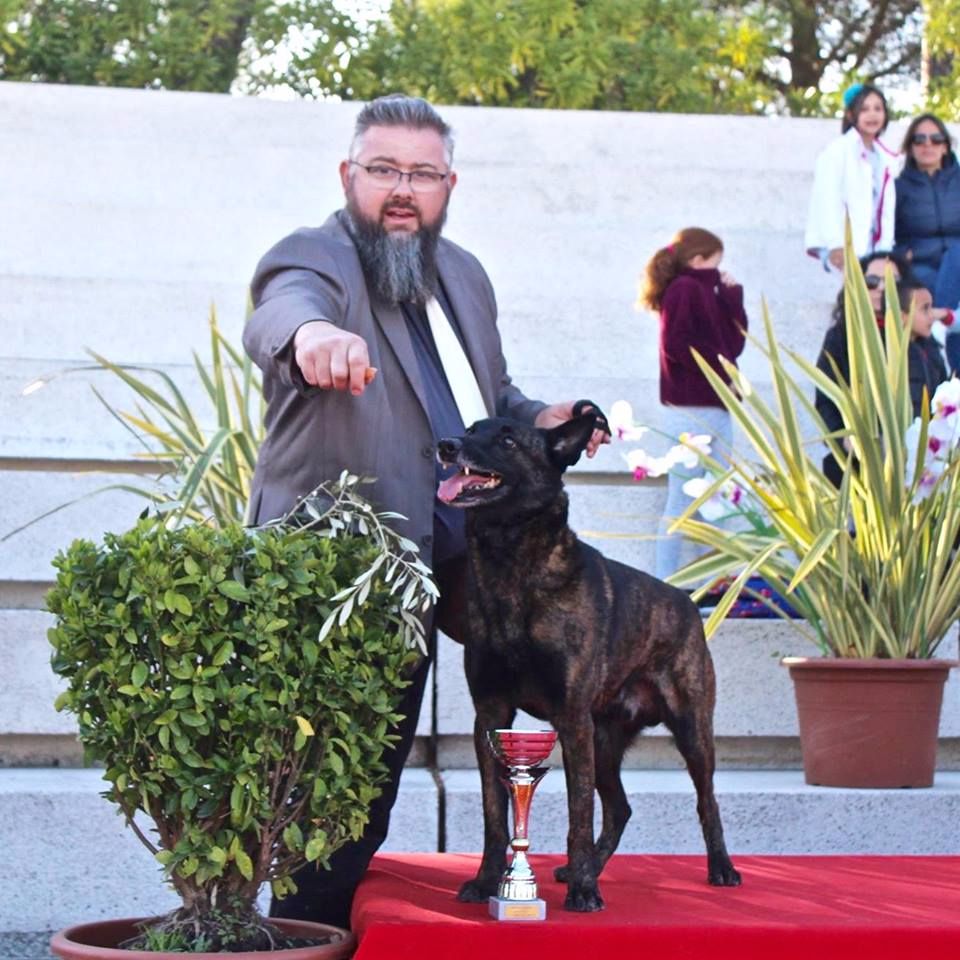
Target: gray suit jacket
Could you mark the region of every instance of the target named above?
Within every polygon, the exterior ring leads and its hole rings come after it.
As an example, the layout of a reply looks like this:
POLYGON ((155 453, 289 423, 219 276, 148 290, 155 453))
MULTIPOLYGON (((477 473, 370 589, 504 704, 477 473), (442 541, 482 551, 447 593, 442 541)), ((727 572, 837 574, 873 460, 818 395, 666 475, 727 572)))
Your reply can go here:
MULTIPOLYGON (((259 262, 251 285, 254 308, 242 338, 247 351, 264 373, 267 437, 260 451, 253 483, 250 518, 259 523, 282 515, 319 483, 336 479, 343 469, 378 480, 364 492, 381 509, 395 510, 409 519, 395 527, 419 545, 425 562, 430 563, 435 495, 435 446, 414 348, 400 310, 371 297, 353 241, 335 213, 321 228, 302 228, 276 244, 259 262), (292 339, 299 326, 311 320, 325 320, 361 336, 367 343, 371 364, 380 372, 361 396, 307 386, 293 358, 292 339)), ((489 414, 507 416, 531 422, 545 404, 527 399, 509 380, 496 323, 496 303, 489 279, 475 257, 443 238, 438 247, 438 267, 489 414)))

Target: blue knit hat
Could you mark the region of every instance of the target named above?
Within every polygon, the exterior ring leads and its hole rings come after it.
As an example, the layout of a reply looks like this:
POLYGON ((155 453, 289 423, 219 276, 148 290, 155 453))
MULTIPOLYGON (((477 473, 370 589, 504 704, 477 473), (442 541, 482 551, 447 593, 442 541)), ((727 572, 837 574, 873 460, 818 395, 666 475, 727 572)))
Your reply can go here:
POLYGON ((863 90, 864 85, 861 83, 855 83, 845 90, 842 97, 843 103, 845 109, 850 109, 851 105, 860 92, 863 90))

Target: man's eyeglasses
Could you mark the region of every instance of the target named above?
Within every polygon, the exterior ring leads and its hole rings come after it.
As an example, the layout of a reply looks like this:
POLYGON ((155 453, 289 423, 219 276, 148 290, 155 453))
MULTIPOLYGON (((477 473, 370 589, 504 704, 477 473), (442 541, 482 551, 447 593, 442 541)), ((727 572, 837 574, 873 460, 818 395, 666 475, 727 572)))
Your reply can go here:
POLYGON ((942 145, 948 143, 948 138, 943 134, 938 132, 930 134, 922 133, 916 133, 911 136, 911 145, 925 145, 928 141, 934 145, 942 145))
POLYGON ((381 164, 366 165, 352 160, 348 162, 363 169, 375 186, 385 189, 395 189, 406 177, 412 190, 419 193, 435 192, 440 190, 449 176, 449 172, 443 173, 427 170, 404 171, 392 166, 381 164))

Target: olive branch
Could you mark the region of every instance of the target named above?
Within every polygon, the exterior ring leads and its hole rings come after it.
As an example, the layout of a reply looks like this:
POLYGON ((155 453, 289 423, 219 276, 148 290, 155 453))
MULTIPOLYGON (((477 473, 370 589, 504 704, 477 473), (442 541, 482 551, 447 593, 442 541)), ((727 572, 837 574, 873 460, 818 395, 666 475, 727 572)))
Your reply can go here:
POLYGON ((356 491, 359 485, 373 483, 372 479, 359 477, 344 470, 337 481, 320 484, 298 502, 286 516, 264 523, 265 527, 281 525, 310 531, 317 535, 332 538, 347 535, 371 536, 378 547, 377 558, 346 587, 330 598, 334 606, 319 630, 317 641, 322 643, 336 624, 344 628, 356 609, 364 604, 377 577, 390 586, 389 594, 398 597, 396 620, 406 647, 418 647, 422 653, 427 654, 424 616, 440 595, 432 576, 432 571, 418 558, 419 548, 414 542, 398 534, 383 521, 407 519, 401 514, 390 511, 379 512, 356 491))

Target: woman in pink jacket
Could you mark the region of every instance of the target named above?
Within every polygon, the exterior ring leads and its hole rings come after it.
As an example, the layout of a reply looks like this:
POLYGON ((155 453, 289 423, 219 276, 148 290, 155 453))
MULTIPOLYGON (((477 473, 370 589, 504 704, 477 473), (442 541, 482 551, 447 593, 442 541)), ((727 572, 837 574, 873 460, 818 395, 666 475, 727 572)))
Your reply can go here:
MULTIPOLYGON (((730 382, 720 362, 721 356, 734 363, 744 349, 747 324, 742 287, 727 273, 718 270, 724 253, 721 239, 706 229, 689 227, 678 232, 671 243, 656 252, 646 267, 640 303, 659 313, 660 339, 660 402, 664 406, 663 431, 675 441, 683 432, 711 434, 713 456, 723 460, 732 445, 732 419, 690 352, 695 349, 725 381, 730 382)), ((669 473, 667 500, 658 532, 655 575, 663 579, 695 556, 692 543, 687 545, 679 535, 667 535, 668 527, 692 501, 681 489, 688 478, 702 474, 702 470, 687 471, 677 466, 669 473)))

